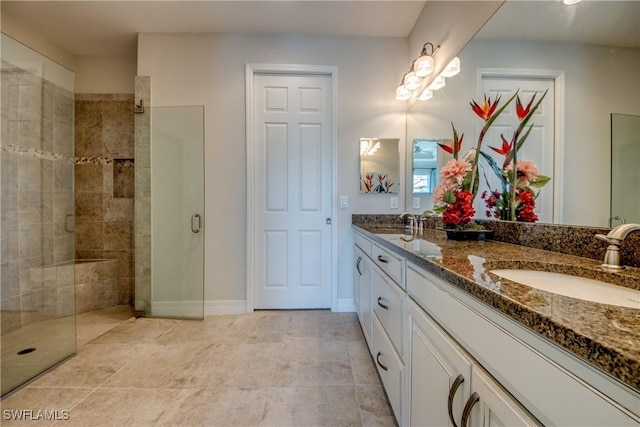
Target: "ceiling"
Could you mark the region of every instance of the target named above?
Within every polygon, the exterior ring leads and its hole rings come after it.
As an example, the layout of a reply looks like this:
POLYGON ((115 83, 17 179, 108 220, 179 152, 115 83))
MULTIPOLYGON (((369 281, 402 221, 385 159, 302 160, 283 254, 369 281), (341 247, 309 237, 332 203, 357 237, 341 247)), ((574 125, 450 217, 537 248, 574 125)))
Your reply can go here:
MULTIPOLYGON (((0 0, 2 14, 8 14, 75 55, 136 55, 137 33, 236 33, 408 37, 427 1, 367 0, 287 0, 230 1, 208 0, 191 1, 183 0, 150 0, 128 1, 114 0, 92 1, 82 0, 16 1, 0 0)), ((576 42, 617 46, 640 47, 640 0, 586 0, 576 5, 566 7, 560 0, 542 1, 513 1, 506 2, 475 37, 485 39, 533 40, 563 42, 576 42)))
POLYGON ((277 33, 319 35, 408 37, 426 1, 316 1, 310 0, 278 1, 124 1, 11 1, 1 0, 2 14, 7 13, 44 36, 54 43, 76 55, 136 55, 137 32, 160 33, 239 33, 272 34, 277 33))

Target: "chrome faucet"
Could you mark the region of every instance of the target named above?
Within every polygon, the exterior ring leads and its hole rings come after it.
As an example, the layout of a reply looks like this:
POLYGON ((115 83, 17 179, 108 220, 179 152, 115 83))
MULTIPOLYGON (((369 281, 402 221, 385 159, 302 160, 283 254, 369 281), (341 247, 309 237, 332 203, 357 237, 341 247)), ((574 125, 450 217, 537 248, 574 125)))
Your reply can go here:
POLYGON ((400 217, 404 224, 404 222, 406 217, 409 217, 410 221, 409 226, 409 230, 411 234, 413 234, 418 231, 418 226, 416 218, 412 213, 408 212, 405 212, 400 215, 400 217))
POLYGON ((619 270, 625 267, 621 265, 620 246, 626 237, 631 233, 636 231, 640 231, 640 224, 628 223, 615 226, 607 235, 597 234, 594 236, 598 239, 609 243, 602 266, 603 268, 611 270, 619 270))

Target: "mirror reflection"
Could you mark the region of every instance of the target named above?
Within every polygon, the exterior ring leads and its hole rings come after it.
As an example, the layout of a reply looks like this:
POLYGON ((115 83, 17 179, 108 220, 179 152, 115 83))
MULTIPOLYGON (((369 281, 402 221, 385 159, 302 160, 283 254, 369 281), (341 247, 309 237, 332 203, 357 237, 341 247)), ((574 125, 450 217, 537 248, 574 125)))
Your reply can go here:
POLYGON ((400 185, 400 169, 399 138, 360 138, 360 193, 398 193, 400 185))
POLYGON ((412 194, 428 194, 433 193, 433 190, 437 184, 438 168, 438 158, 437 154, 438 148, 438 139, 415 139, 413 142, 412 157, 412 194))
MULTIPOLYGON (((493 97, 500 94, 504 100, 517 89, 524 87, 522 81, 538 82, 545 81, 554 88, 553 96, 548 96, 550 103, 540 110, 541 114, 549 112, 551 134, 540 138, 545 144, 544 149, 529 141, 526 150, 540 149, 540 156, 548 156, 538 164, 552 180, 540 193, 549 200, 538 200, 537 206, 546 206, 548 213, 540 222, 609 227, 612 215, 611 194, 612 171, 617 170, 624 172, 627 165, 612 158, 611 113, 640 116, 640 97, 634 94, 640 93, 640 2, 610 1, 589 1, 566 7, 562 2, 542 1, 510 1, 505 3, 459 54, 462 72, 426 102, 416 102, 409 108, 407 116, 407 141, 451 134, 451 121, 465 137, 465 153, 477 139, 482 123, 469 109, 471 99, 481 101, 484 94, 493 97), (514 88, 508 89, 508 81, 514 82, 514 88), (525 23, 521 16, 528 16, 525 23)), ((418 200, 407 193, 405 209, 418 214, 430 208, 430 200, 418 200)), ((500 146, 499 128, 495 134, 486 136, 485 146, 500 146)), ((476 218, 484 218, 485 210, 481 200, 476 200, 476 218)), ((412 168, 407 155, 407 179, 411 178, 412 168)), ((543 121, 542 116, 533 119, 536 124, 543 121)), ((528 158, 537 153, 522 153, 528 158)))

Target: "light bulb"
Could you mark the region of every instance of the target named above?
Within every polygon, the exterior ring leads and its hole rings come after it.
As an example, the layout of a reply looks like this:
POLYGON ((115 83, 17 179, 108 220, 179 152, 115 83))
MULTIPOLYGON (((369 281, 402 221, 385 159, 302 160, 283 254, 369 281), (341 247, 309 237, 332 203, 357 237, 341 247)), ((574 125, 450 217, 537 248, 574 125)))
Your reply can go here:
POLYGON ((400 101, 404 101, 408 100, 411 96, 411 91, 407 89, 404 85, 399 85, 396 91, 396 99, 400 101))
POLYGON ((433 91, 429 89, 425 89, 417 99, 421 101, 426 101, 432 98, 433 98, 433 91))
POLYGON ((434 67, 434 60, 432 56, 426 55, 422 55, 414 61, 414 65, 415 75, 419 77, 424 77, 433 73, 434 67))
POLYGON ((459 73, 460 71, 460 61, 458 57, 455 57, 454 59, 449 62, 445 68, 440 74, 441 76, 446 77, 452 77, 459 73))
POLYGON ((438 75, 430 84, 427 89, 433 90, 437 90, 445 86, 445 78, 440 75, 438 75))
POLYGON ((405 76, 403 81, 404 87, 411 91, 412 90, 417 89, 421 84, 421 78, 417 76, 416 76, 414 72, 410 71, 405 76))

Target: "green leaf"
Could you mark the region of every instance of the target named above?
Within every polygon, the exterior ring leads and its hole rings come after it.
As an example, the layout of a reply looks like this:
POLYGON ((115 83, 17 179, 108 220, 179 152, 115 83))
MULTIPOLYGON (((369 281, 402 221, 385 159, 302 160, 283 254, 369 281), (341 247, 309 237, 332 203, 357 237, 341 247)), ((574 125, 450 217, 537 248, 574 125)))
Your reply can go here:
POLYGON ((550 177, 542 175, 539 175, 536 179, 530 182, 530 186, 536 188, 541 188, 548 183, 551 179, 550 177))
POLYGON ((450 189, 446 191, 443 197, 443 201, 446 203, 455 203, 456 199, 454 194, 452 190, 450 189))
MULTIPOLYGON (((492 168, 496 175, 500 180, 502 184, 503 190, 507 185, 508 183, 503 174, 501 169, 492 157, 484 152, 480 152, 481 155, 487 162, 492 168)), ((488 184, 488 179, 487 182, 488 184)))

